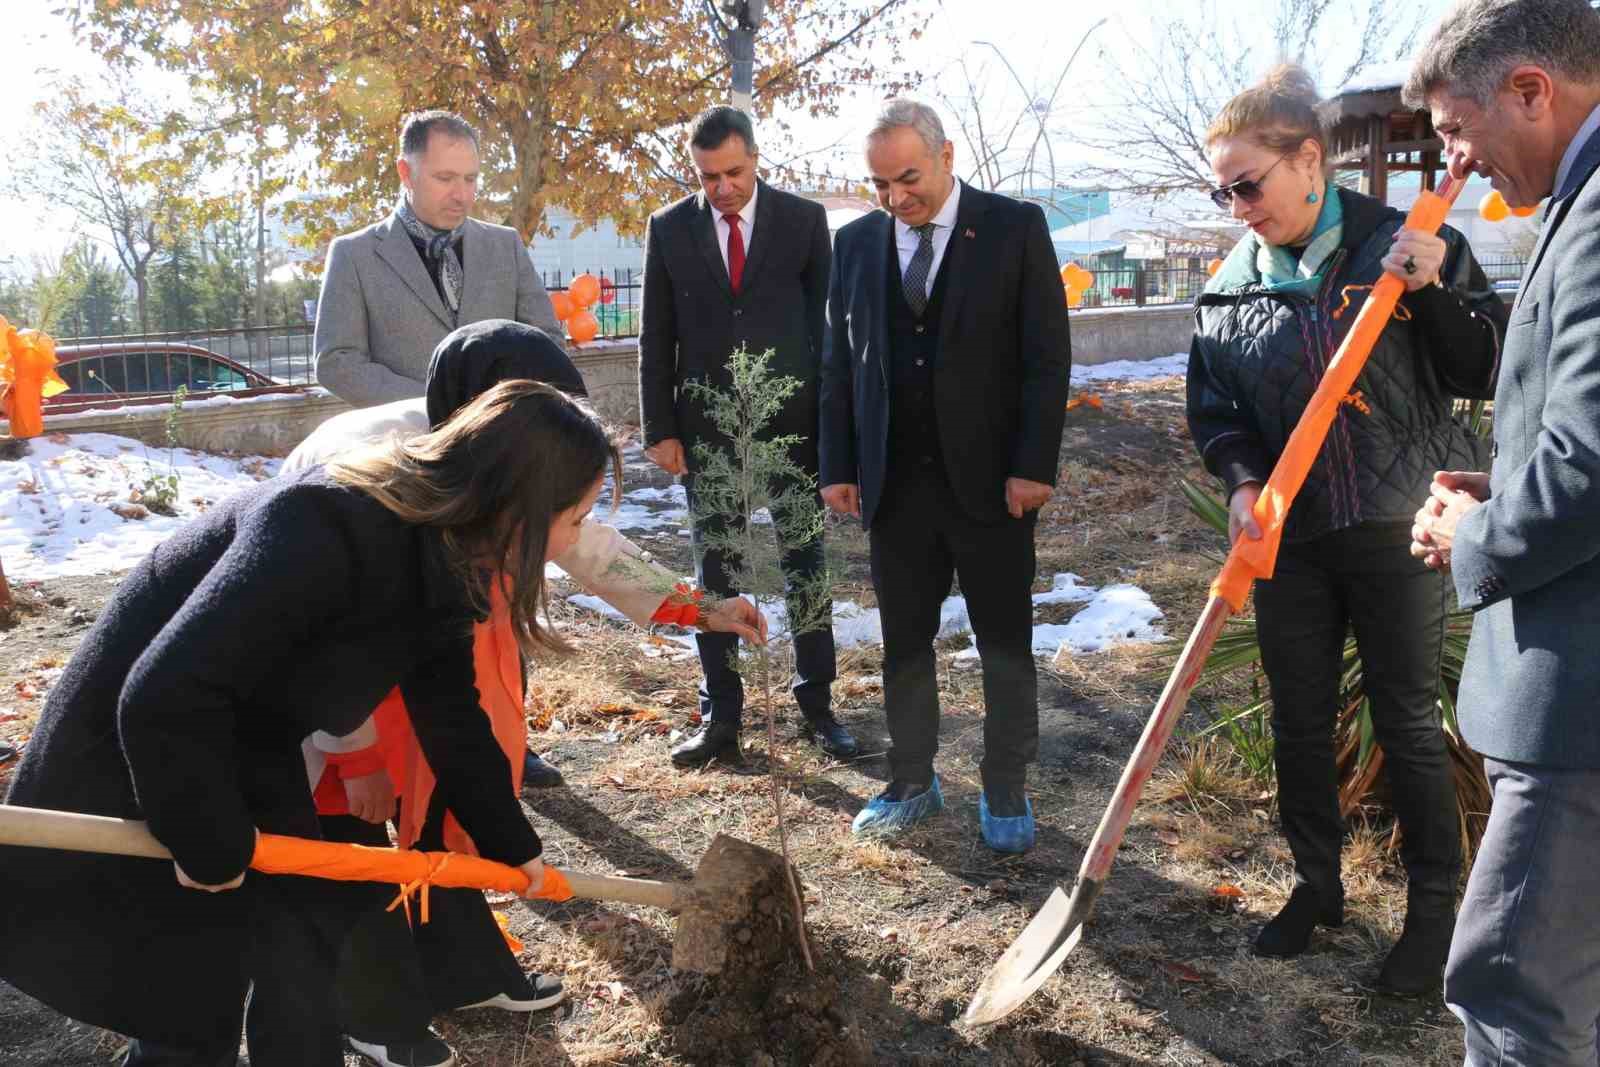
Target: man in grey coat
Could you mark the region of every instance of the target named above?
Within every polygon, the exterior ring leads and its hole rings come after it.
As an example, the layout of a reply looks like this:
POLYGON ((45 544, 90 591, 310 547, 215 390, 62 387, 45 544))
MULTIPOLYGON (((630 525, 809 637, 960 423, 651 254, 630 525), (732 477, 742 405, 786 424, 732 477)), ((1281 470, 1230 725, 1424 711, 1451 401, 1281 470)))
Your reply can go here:
POLYGON ((1550 196, 1537 245, 1510 316, 1495 402, 1492 474, 1440 473, 1416 518, 1413 551, 1435 566, 1451 566, 1459 601, 1476 615, 1458 700, 1464 740, 1484 755, 1493 791, 1492 811, 1459 914, 1446 972, 1446 1002, 1466 1025, 1467 1065, 1596 1065, 1600 995, 1600 865, 1594 858, 1600 839, 1600 661, 1594 646, 1600 631, 1600 177, 1600 14, 1585 0, 1467 0, 1450 13, 1417 59, 1405 89, 1408 103, 1430 109, 1453 175, 1485 174, 1512 206, 1532 206, 1550 196))
POLYGON ((460 325, 499 317, 542 328, 558 339, 562 335, 549 298, 515 229, 470 219, 479 177, 478 134, 462 117, 442 110, 409 114, 402 127, 397 167, 403 193, 389 218, 335 240, 329 248, 313 342, 318 382, 356 408, 422 396, 430 356, 443 338, 460 325))

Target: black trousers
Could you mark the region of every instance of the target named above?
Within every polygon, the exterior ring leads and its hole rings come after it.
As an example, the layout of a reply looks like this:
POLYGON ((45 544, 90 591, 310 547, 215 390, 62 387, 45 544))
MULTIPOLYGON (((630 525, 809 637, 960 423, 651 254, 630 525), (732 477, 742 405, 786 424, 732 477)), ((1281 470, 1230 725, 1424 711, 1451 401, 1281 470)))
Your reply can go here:
MULTIPOLYGON (((430 921, 421 924, 417 902, 412 903, 410 925, 402 909, 384 910, 394 894, 356 920, 339 955, 336 988, 339 1018, 345 1033, 376 1044, 421 1041, 433 1015, 526 987, 526 976, 508 946, 481 890, 432 888, 429 892, 430 921)), ((320 819, 325 839, 381 847, 391 846, 386 827, 349 816, 325 816, 320 819)), ((431 851, 442 849, 441 819, 432 811, 416 847, 431 851)))
MULTIPOLYGON (((740 725, 744 698, 741 677, 734 666, 738 640, 737 635, 702 631, 695 634, 703 675, 699 696, 702 721, 740 725)), ((831 686, 836 677, 836 653, 831 624, 793 636, 795 674, 791 682, 792 695, 803 714, 810 718, 831 712, 831 686)), ((790 619, 822 614, 831 619, 831 597, 819 604, 805 596, 808 586, 824 568, 824 546, 821 536, 807 542, 781 545, 780 565, 786 576, 787 607, 790 619)), ((734 573, 723 553, 707 546, 707 538, 727 528, 723 522, 700 515, 691 521, 691 540, 696 560, 696 577, 700 586, 716 596, 726 597, 740 592, 734 573)), ((684 480, 692 516, 698 511, 694 475, 684 480)), ((820 497, 813 497, 820 509, 820 497)))
POLYGON ((1255 600, 1262 661, 1271 691, 1280 817, 1296 866, 1296 884, 1310 886, 1329 901, 1339 898, 1343 827, 1338 808, 1334 731, 1339 708, 1342 653, 1347 631, 1354 630, 1376 739, 1381 748, 1403 839, 1401 850, 1413 902, 1423 897, 1452 902, 1461 860, 1453 781, 1436 710, 1437 681, 1446 604, 1444 578, 1411 557, 1409 528, 1398 524, 1365 524, 1281 548, 1273 579, 1256 583, 1255 600))
MULTIPOLYGON (((341 948, 362 915, 380 910, 393 891, 373 884, 330 882, 322 879, 250 874, 250 892, 257 895, 251 953, 251 987, 245 1012, 245 1031, 252 1067, 342 1067, 344 1042, 336 1009, 335 980, 341 948)), ((123 1063, 128 1067, 232 1067, 237 1061, 238 1039, 235 1035, 212 1046, 180 1047, 134 1040, 123 1063)))
POLYGON ((940 607, 958 576, 981 656, 985 706, 983 780, 986 786, 1021 785, 1038 749, 1037 677, 1032 652, 1032 584, 1035 574, 1035 513, 993 524, 976 523, 963 512, 941 470, 933 466, 894 470, 869 532, 871 572, 884 632, 884 692, 891 747, 889 761, 893 778, 924 782, 930 780, 937 751, 940 714, 934 643, 940 624, 940 607))

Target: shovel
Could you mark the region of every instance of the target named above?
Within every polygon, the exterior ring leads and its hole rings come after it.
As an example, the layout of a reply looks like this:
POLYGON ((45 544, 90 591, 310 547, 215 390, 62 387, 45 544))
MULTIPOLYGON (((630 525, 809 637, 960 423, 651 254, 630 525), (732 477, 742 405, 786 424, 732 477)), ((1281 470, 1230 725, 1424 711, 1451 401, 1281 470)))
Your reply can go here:
MULTIPOLYGON (((1228 617, 1242 610, 1254 579, 1271 578, 1287 512, 1319 452, 1342 401, 1352 387, 1404 291, 1404 282, 1386 272, 1378 281, 1323 376, 1255 505, 1254 516, 1263 534, 1259 540, 1238 538, 1210 591, 1210 597, 1130 757, 1083 860, 1070 897, 1058 887, 981 983, 964 1016, 967 1023, 992 1024, 1008 1016, 1056 971, 1077 945, 1107 878, 1136 805, 1199 678, 1207 658, 1228 617)), ((1436 234, 1464 184, 1447 177, 1437 192, 1424 191, 1409 212, 1406 229, 1436 234)))

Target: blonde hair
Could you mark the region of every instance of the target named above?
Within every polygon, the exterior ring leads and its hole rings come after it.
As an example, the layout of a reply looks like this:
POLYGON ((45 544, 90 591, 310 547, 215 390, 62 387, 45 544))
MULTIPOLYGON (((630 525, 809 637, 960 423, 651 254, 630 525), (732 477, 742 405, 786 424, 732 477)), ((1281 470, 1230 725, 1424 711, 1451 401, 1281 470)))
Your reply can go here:
POLYGON ((1239 93, 1226 104, 1206 131, 1205 145, 1208 150, 1219 140, 1243 138, 1283 157, 1298 152, 1307 139, 1317 142, 1325 161, 1328 153, 1327 129, 1320 113, 1321 98, 1310 75, 1302 66, 1284 63, 1270 71, 1260 83, 1239 93))
POLYGON ((610 466, 613 476, 613 505, 620 494, 622 460, 618 442, 591 409, 550 386, 527 380, 508 380, 482 393, 429 433, 386 441, 338 458, 324 468, 333 481, 369 496, 406 524, 427 528, 441 560, 461 581, 471 604, 481 617, 489 614, 490 581, 501 581, 518 641, 525 653, 565 653, 571 649, 540 619, 547 618, 544 568, 551 524, 558 515, 579 504, 610 466))

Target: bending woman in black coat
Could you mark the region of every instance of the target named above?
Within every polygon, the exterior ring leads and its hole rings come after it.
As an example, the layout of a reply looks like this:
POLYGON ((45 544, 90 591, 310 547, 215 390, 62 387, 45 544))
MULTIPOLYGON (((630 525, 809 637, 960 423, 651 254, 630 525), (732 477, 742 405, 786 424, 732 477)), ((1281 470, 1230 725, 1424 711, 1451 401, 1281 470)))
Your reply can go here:
POLYGON ((1219 187, 1213 197, 1250 228, 1199 300, 1187 385, 1189 426, 1208 468, 1224 481, 1230 500, 1230 536, 1260 537, 1250 510, 1370 287, 1387 272, 1405 281, 1407 292, 1340 410, 1307 481, 1290 509, 1274 577, 1256 584, 1255 604, 1262 661, 1271 688, 1280 816, 1295 862, 1295 889, 1286 907, 1263 929, 1254 946, 1263 956, 1294 956, 1306 949, 1314 925, 1337 926, 1344 916, 1340 860, 1342 836, 1334 745, 1347 628, 1355 630, 1376 739, 1383 749, 1409 883, 1405 930, 1377 976, 1379 989, 1417 995, 1439 984, 1449 944, 1460 855, 1453 780, 1435 706, 1447 593, 1441 578, 1409 555, 1409 523, 1436 470, 1480 469, 1476 441, 1452 415, 1452 396, 1491 397, 1506 313, 1460 235, 1447 229, 1439 236, 1403 230, 1403 215, 1376 200, 1331 185, 1324 170, 1327 141, 1309 76, 1287 67, 1229 102, 1208 133, 1208 153, 1219 187))
POLYGON ((605 468, 622 473, 617 446, 593 415, 551 387, 516 380, 494 387, 430 434, 385 443, 232 497, 161 545, 126 578, 54 688, 7 797, 12 804, 142 819, 174 855, 176 870, 151 860, 0 848, 0 977, 70 1016, 133 1036, 130 1064, 234 1064, 247 985, 254 984, 246 1028, 254 1067, 335 1067, 343 1062, 332 987, 336 953, 354 916, 387 902, 393 888, 246 873, 258 832, 319 836, 299 742, 314 730, 348 734, 398 684, 442 799, 488 858, 526 869, 535 892, 543 881, 542 848, 511 788, 511 772, 473 689, 472 623, 486 612, 488 575, 497 564, 512 580, 512 622, 526 650, 563 648, 538 620, 545 594, 543 564, 569 546, 600 492, 605 468))

